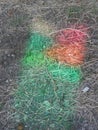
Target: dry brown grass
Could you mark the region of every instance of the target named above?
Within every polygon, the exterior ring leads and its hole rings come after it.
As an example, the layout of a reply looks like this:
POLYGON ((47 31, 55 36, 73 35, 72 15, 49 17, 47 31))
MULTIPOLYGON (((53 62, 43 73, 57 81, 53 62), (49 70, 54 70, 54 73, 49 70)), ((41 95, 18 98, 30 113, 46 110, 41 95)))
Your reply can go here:
MULTIPOLYGON (((65 28, 74 23, 85 23, 88 25, 89 29, 90 39, 89 37, 87 47, 88 49, 83 67, 82 65, 82 68, 84 75, 83 79, 80 85, 80 89, 78 90, 77 91, 77 113, 75 122, 76 128, 76 130, 98 130, 98 75, 98 53, 97 55, 98 49, 98 15, 97 17, 98 11, 98 4, 97 0, 81 0, 83 1, 77 0, 48 0, 50 1, 42 0, 0 0, 0 23, 0 77, 0 130, 15 130, 15 129, 17 125, 14 120, 13 122, 10 117, 12 116, 10 112, 11 111, 10 107, 13 101, 12 92, 17 86, 16 84, 18 72, 19 70, 19 63, 18 59, 22 56, 23 52, 23 49, 25 45, 25 41, 28 37, 28 33, 30 29, 30 27, 34 18, 40 18, 46 21, 49 25, 53 25, 55 27, 55 31, 59 30, 60 29, 65 28), (83 93, 82 91, 87 85, 90 89, 87 93, 83 93), (82 120, 78 120, 81 119, 82 117, 82 120)), ((29 129, 28 127, 27 130, 29 129)))

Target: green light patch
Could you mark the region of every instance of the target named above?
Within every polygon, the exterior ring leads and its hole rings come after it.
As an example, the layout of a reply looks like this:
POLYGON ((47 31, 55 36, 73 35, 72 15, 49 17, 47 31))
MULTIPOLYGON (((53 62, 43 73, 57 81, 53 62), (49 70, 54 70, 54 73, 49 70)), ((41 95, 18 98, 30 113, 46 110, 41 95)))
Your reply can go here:
POLYGON ((51 46, 53 42, 53 40, 49 37, 41 35, 43 34, 36 33, 32 33, 30 38, 28 42, 28 48, 29 52, 31 50, 42 50, 46 48, 51 46))

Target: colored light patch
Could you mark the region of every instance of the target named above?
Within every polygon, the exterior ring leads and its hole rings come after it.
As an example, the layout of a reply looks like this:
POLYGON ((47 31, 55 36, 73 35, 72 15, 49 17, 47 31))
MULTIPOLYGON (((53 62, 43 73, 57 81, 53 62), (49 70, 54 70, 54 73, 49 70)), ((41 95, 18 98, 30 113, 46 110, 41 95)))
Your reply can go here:
MULTIPOLYGON (((84 57, 85 47, 84 45, 85 39, 82 39, 85 37, 84 34, 80 34, 81 32, 82 31, 78 31, 78 33, 74 32, 73 31, 71 35, 71 30, 70 29, 64 32, 66 34, 60 34, 57 40, 58 41, 56 45, 53 45, 53 41, 50 37, 46 36, 43 35, 44 31, 40 34, 41 33, 32 33, 30 38, 28 41, 28 43, 25 54, 22 60, 21 61, 22 63, 21 72, 19 76, 18 87, 14 95, 14 100, 13 109, 15 112, 14 116, 18 122, 21 121, 25 123, 28 128, 33 129, 33 128, 43 130, 48 128, 51 129, 57 130, 64 129, 68 129, 68 128, 71 124, 74 119, 76 112, 75 114, 76 102, 76 96, 75 89, 79 87, 79 83, 82 77, 82 73, 79 65, 83 63, 84 57), (77 36, 79 34, 80 38, 77 36), (73 43, 75 44, 70 44, 73 43)), ((35 29, 40 31, 40 27, 39 27, 35 29)))
POLYGON ((78 83, 80 80, 82 76, 81 69, 78 67, 73 67, 66 65, 60 65, 57 63, 53 63, 55 64, 50 64, 48 67, 49 72, 50 72, 54 79, 62 81, 65 81, 71 83, 78 83))
MULTIPOLYGON (((31 68, 28 70, 25 69, 22 75, 21 74, 21 79, 19 83, 19 86, 16 91, 14 98, 14 110, 16 110, 15 113, 16 118, 19 119, 27 124, 28 124, 32 127, 30 128, 38 128, 33 126, 38 126, 38 121, 41 128, 40 130, 42 130, 45 128, 47 128, 47 122, 50 126, 51 125, 50 121, 53 125, 54 123, 54 129, 59 128, 59 129, 64 127, 69 123, 65 121, 71 118, 75 112, 74 111, 75 105, 75 101, 73 93, 73 87, 74 89, 79 85, 68 84, 65 82, 62 83, 60 79, 53 82, 53 80, 46 71, 41 70, 41 72, 36 71, 36 69, 31 69, 31 68), (62 125, 63 123, 63 127, 61 127, 62 125), (39 121, 40 118, 40 123, 39 121), (44 125, 45 127, 42 126, 44 125)), ((55 65, 52 69, 50 66, 50 71, 54 69, 57 65, 55 63, 55 65)), ((54 77, 58 77, 58 73, 57 75, 54 77)))
POLYGON ((73 29, 69 28, 70 29, 66 29, 61 31, 56 34, 56 41, 61 44, 69 44, 78 42, 83 44, 84 43, 86 42, 87 37, 87 33, 86 32, 82 32, 82 31, 77 29, 73 29))
POLYGON ((30 38, 28 42, 28 47, 27 47, 29 51, 32 50, 41 50, 51 46, 53 42, 51 38, 43 35, 39 33, 32 33, 30 38))
POLYGON ((24 57, 21 61, 23 66, 25 66, 29 68, 29 67, 38 66, 42 66, 49 62, 49 61, 42 52, 36 51, 32 51, 34 52, 29 53, 26 55, 24 57))
POLYGON ((47 49, 46 54, 48 56, 51 58, 52 58, 60 62, 65 63, 72 65, 78 65, 82 64, 84 59, 84 55, 85 47, 81 44, 75 43, 77 44, 68 44, 67 46, 63 45, 61 45, 57 44, 57 45, 52 47, 49 49, 47 49))
POLYGON ((34 18, 32 21, 31 26, 31 30, 33 30, 40 33, 41 34, 47 36, 45 35, 49 36, 50 33, 55 31, 55 27, 51 24, 50 24, 44 20, 40 18, 34 18))

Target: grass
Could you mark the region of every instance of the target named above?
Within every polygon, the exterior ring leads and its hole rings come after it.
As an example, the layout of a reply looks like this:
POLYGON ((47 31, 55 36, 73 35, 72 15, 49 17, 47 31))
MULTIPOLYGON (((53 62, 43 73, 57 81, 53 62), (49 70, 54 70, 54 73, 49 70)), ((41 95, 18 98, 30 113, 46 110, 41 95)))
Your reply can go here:
POLYGON ((31 51, 35 50, 39 50, 39 51, 44 49, 52 45, 53 43, 52 39, 49 37, 43 35, 39 33, 32 33, 28 42, 28 51, 29 51, 33 50, 31 51))
POLYGON ((22 63, 22 69, 20 77, 18 82, 18 87, 14 95, 14 104, 13 106, 15 110, 15 118, 17 121, 26 123, 28 126, 28 124, 33 128, 37 128, 39 125, 39 129, 42 130, 46 129, 46 128, 59 130, 60 128, 68 130, 69 126, 70 128, 73 121, 74 120, 72 120, 75 113, 75 93, 73 93, 75 89, 79 87, 79 82, 81 78, 81 71, 79 67, 74 67, 66 65, 59 64, 59 63, 47 57, 42 50, 44 45, 47 45, 44 43, 47 43, 47 38, 36 33, 35 35, 35 33, 30 37, 31 41, 31 44, 30 41, 28 46, 27 44, 27 50, 28 50, 21 61, 22 63))
POLYGON ((75 103, 74 101, 75 95, 73 94, 73 90, 78 87, 78 84, 70 84, 65 82, 67 81, 61 81, 61 79, 54 79, 49 72, 38 67, 39 68, 32 68, 27 71, 26 69, 22 75, 21 75, 19 84, 14 96, 14 108, 16 112, 15 116, 16 120, 21 122, 25 122, 26 124, 31 126, 31 128, 35 128, 39 125, 40 126, 40 130, 42 130, 49 127, 50 128, 51 128, 51 124, 53 128, 59 130, 59 128, 66 128, 67 124, 69 124, 72 122, 68 121, 73 119, 72 118, 74 115, 75 103))
MULTIPOLYGON (((53 123, 46 121, 46 117, 41 123, 41 129, 42 127, 46 130, 54 130, 54 128, 65 130, 65 122, 70 128, 69 121, 73 126, 73 118, 76 126, 75 130, 81 129, 85 129, 98 130, 98 119, 97 121, 98 113, 97 107, 98 105, 98 88, 97 81, 98 73, 97 61, 98 57, 97 53, 98 51, 94 52, 97 50, 97 38, 92 37, 96 29, 97 31, 98 29, 97 23, 98 19, 97 13, 98 15, 97 1, 85 0, 80 1, 76 3, 76 1, 66 1, 66 2, 62 0, 62 2, 58 0, 51 1, 37 1, 34 3, 29 0, 10 0, 12 1, 1 0, 0 16, 2 27, 1 25, 0 52, 0 56, 4 57, 5 53, 9 53, 9 49, 10 50, 15 53, 15 65, 14 61, 10 60, 6 67, 1 64, 0 68, 5 70, 3 74, 1 72, 0 76, 3 78, 0 78, 0 83, 4 82, 0 87, 3 91, 0 92, 1 98, 0 105, 1 103, 0 121, 1 129, 8 130, 15 129, 15 126, 18 125, 18 122, 22 121, 26 122, 25 120, 28 120, 28 118, 32 119, 31 114, 33 115, 33 110, 30 114, 30 110, 35 102, 32 102, 32 94, 28 95, 30 93, 29 89, 32 90, 32 77, 38 77, 38 81, 34 80, 38 85, 37 89, 35 85, 34 93, 35 91, 37 95, 44 93, 44 87, 47 88, 46 91, 48 91, 48 86, 49 81, 48 81, 46 85, 46 80, 51 79, 51 84, 56 83, 52 93, 56 100, 56 94, 62 101, 70 97, 66 93, 70 88, 74 88, 72 90, 78 87, 71 84, 67 83, 70 87, 66 87, 66 86, 64 81, 60 82, 53 80, 53 68, 50 73, 46 68, 42 69, 42 65, 43 63, 39 64, 40 68, 32 67, 32 65, 37 66, 34 62, 31 62, 32 57, 30 53, 22 59, 22 65, 26 64, 20 68, 21 73, 18 80, 17 86, 16 88, 16 84, 17 76, 15 77, 13 76, 17 74, 16 68, 20 67, 16 64, 18 60, 23 53, 23 47, 25 36, 27 33, 29 24, 33 24, 32 19, 38 17, 36 18, 40 17, 46 20, 49 25, 54 25, 56 30, 52 30, 54 32, 66 27, 68 27, 74 23, 86 23, 90 29, 90 33, 91 39, 88 40, 87 50, 87 55, 84 63, 82 67, 83 76, 83 80, 81 82, 81 86, 73 103, 77 103, 77 108, 73 109, 73 105, 72 106, 72 110, 76 110, 77 119, 76 117, 74 120, 73 116, 66 119, 64 123, 61 123, 65 113, 61 112, 59 117, 61 125, 59 127, 57 123, 53 123), (16 107, 18 107, 15 122, 9 118, 13 116, 15 111, 11 107, 13 99, 12 90, 18 88, 20 93, 16 94, 15 98, 17 104, 16 107), (39 81, 45 82, 46 86, 47 87, 43 86, 42 92, 36 92, 41 87, 39 81), (50 76, 43 81, 41 77, 42 73, 49 73, 50 76), (84 94, 81 90, 87 85, 89 85, 89 91, 84 94), (7 77, 10 82, 5 84, 5 71, 7 76, 7 77), (19 95, 20 99, 24 96, 23 100, 20 104, 17 103, 19 99, 17 95, 19 95), (13 11, 10 17, 8 14, 8 12, 10 9, 13 11), (59 95, 62 93, 58 93, 58 89, 60 92, 65 91, 64 95, 59 95), (26 104, 31 104, 30 108, 27 107, 26 104), (46 126, 43 126, 42 123, 47 123, 46 126), (31 72, 27 72, 29 67, 31 72), (78 119, 82 117, 82 121, 78 119), (29 111, 29 114, 26 113, 26 111, 29 111), (39 71, 40 73, 39 78, 38 75, 39 71), (30 84, 27 83, 31 80, 30 84), (34 71, 34 75, 31 73, 34 71), (11 114, 10 111, 14 111, 11 114), (23 13, 20 14, 21 10, 23 13), (25 15, 29 18, 23 16, 25 15), (30 79, 28 78, 30 74, 30 79), (3 82, 1 79, 4 79, 3 82), (35 72, 34 70, 36 70, 36 74, 35 72), (22 110, 23 107, 23 112, 22 110)), ((41 107, 41 113, 44 110, 50 111, 51 106, 51 102, 46 100, 45 103, 41 98, 40 101, 37 97, 37 104, 43 107, 43 110, 41 107)), ((32 126, 27 122, 27 129, 31 129, 32 126)), ((40 130, 40 124, 38 127, 35 123, 35 128, 40 130)), ((38 115, 38 118, 32 118, 36 121, 39 117, 39 123, 41 120, 38 115)), ((54 118, 57 120, 55 117, 57 117, 53 110, 54 118)), ((38 55, 34 58, 37 63, 36 58, 40 57, 38 55)), ((54 102, 54 97, 50 99, 54 102)), ((41 57, 43 59, 43 55, 41 52, 41 57)), ((96 37, 97 37, 97 32, 95 33, 96 37)), ((57 101, 53 106, 57 103, 59 104, 57 101)), ((46 32, 45 28, 44 31, 46 32)), ((36 52, 37 53, 38 49, 36 52)), ((1 57, 0 60, 1 62, 1 57)))

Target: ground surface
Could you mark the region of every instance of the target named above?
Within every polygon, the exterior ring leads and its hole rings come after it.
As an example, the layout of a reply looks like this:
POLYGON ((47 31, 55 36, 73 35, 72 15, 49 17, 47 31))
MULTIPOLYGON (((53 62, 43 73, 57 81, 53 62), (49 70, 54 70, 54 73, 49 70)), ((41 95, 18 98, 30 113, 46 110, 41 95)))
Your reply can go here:
MULTIPOLYGON (((73 23, 80 23, 82 22, 87 24, 89 28, 90 38, 88 39, 87 52, 85 61, 82 67, 82 70, 84 74, 84 77, 80 85, 80 89, 78 90, 77 103, 78 106, 77 111, 77 119, 75 122, 76 126, 76 130, 98 130, 98 75, 98 22, 98 4, 97 0, 71 0, 73 1, 65 0, 12 0, 0 0, 0 130, 15 130, 17 125, 14 121, 12 121, 10 117, 13 116, 9 114, 10 108, 10 106, 13 101, 12 93, 15 88, 17 87, 16 83, 18 74, 20 68, 19 59, 22 57, 26 39, 28 39, 29 27, 32 22, 33 18, 40 17, 47 21, 49 24, 54 26, 58 30, 68 26, 69 25, 73 23), (89 87, 90 88, 88 92, 84 94, 81 90, 85 87, 89 87), (81 116, 83 119, 83 121, 78 121, 81 116)), ((29 130, 29 128, 25 129, 29 130)))

